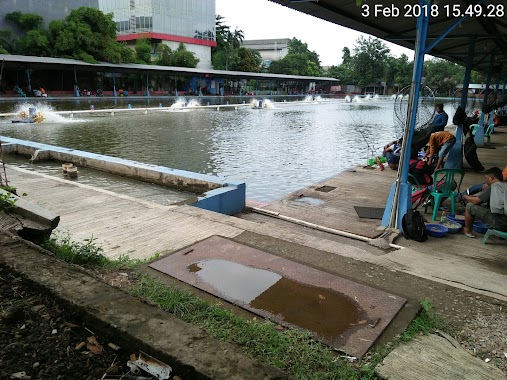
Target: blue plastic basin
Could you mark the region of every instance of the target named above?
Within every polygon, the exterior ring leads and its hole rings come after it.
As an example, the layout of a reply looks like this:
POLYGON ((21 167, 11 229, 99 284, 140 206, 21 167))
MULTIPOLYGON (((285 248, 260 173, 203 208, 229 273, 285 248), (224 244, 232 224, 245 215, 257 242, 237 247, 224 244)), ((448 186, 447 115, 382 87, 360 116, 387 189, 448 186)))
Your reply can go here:
POLYGON ((465 222, 465 220, 463 219, 456 219, 456 216, 453 214, 451 214, 447 216, 447 218, 449 221, 458 223, 464 226, 465 222))
POLYGON ((425 228, 429 236, 436 237, 444 237, 447 233, 449 231, 447 227, 439 225, 440 224, 427 224, 425 228))
POLYGON ((486 224, 480 221, 476 221, 473 225, 473 230, 479 233, 484 234, 486 233, 489 228, 490 227, 486 224))
MULTIPOLYGON (((448 233, 453 234, 458 232, 462 227, 462 225, 456 221, 448 220, 447 223, 454 225, 451 227, 447 225, 448 226, 443 225, 448 229, 448 233)), ((446 222, 440 222, 439 224, 441 225, 446 222)))

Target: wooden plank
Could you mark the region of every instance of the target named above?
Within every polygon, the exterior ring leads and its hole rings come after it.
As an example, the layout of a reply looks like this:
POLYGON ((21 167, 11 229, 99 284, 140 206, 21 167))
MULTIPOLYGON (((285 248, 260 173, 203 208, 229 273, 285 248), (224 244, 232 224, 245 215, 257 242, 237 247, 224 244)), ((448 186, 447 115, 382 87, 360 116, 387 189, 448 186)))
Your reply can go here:
POLYGON ((456 340, 444 333, 439 333, 415 338, 412 342, 396 347, 374 370, 382 379, 397 380, 413 379, 424 380, 498 380, 506 377, 501 370, 474 357, 460 346, 456 340))

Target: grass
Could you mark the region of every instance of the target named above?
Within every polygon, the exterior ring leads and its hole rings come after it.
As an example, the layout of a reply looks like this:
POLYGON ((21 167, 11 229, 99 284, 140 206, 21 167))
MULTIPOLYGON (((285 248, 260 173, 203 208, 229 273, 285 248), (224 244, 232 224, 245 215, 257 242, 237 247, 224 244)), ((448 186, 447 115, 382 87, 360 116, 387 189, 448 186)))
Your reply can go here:
MULTIPOLYGON (((375 347, 365 359, 353 364, 337 356, 335 352, 312 337, 310 332, 294 329, 277 330, 276 325, 268 321, 254 319, 248 320, 236 315, 231 311, 223 308, 220 303, 210 304, 191 293, 175 287, 171 287, 156 279, 145 274, 139 274, 135 283, 129 290, 132 295, 140 298, 147 299, 156 304, 163 310, 202 328, 215 338, 239 345, 248 354, 258 360, 277 367, 297 379, 322 380, 326 379, 355 380, 372 380, 377 379, 373 369, 399 344, 409 341, 418 335, 427 334, 443 327, 442 321, 434 314, 432 305, 427 301, 421 301, 421 311, 397 340, 387 345, 375 347)), ((71 241, 69 237, 50 239, 43 245, 60 259, 75 264, 98 267, 107 270, 133 270, 140 265, 158 258, 158 255, 146 260, 131 259, 124 256, 116 260, 110 260, 104 256, 102 248, 97 245, 94 238, 87 239, 82 243, 71 241)))
POLYGON ((56 257, 66 262, 91 267, 89 266, 99 267, 103 269, 112 271, 117 270, 131 270, 145 263, 158 258, 158 254, 146 260, 136 259, 132 259, 127 256, 120 256, 117 260, 112 260, 104 256, 102 248, 95 243, 96 238, 84 239, 83 243, 70 240, 69 236, 51 238, 44 242, 42 246, 48 250, 54 253, 56 257))
POLYGON ((283 370, 298 379, 358 379, 357 370, 348 365, 345 361, 337 357, 332 350, 313 339, 309 332, 292 329, 278 331, 275 324, 267 321, 247 320, 234 314, 232 311, 222 308, 220 304, 210 304, 190 293, 173 287, 168 287, 158 280, 145 275, 140 277, 137 283, 131 287, 130 292, 135 296, 146 298, 155 303, 164 310, 179 317, 183 320, 197 325, 205 330, 213 337, 240 345, 246 353, 265 363, 270 364, 283 370))

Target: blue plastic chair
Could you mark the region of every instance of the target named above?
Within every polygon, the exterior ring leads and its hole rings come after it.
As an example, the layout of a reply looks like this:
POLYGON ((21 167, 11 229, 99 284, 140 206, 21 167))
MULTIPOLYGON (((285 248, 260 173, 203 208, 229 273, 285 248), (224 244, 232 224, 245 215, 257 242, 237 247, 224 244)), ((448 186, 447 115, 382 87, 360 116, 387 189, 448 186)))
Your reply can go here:
POLYGON ((494 131, 494 124, 490 124, 485 131, 484 136, 484 137, 488 139, 488 144, 490 141, 490 137, 491 135, 494 131))
POLYGON ((408 174, 408 181, 412 186, 412 192, 419 190, 422 188, 420 184, 416 178, 416 177, 409 173, 408 174))
POLYGON ((457 169, 441 169, 434 172, 432 189, 430 195, 434 198, 433 205, 432 221, 436 220, 437 215, 442 198, 450 198, 451 202, 451 213, 455 215, 455 200, 459 193, 459 189, 463 180, 464 175, 464 171, 457 169), (453 188, 456 181, 457 186, 454 191, 453 188), (443 179, 445 181, 438 186, 437 186, 443 179))

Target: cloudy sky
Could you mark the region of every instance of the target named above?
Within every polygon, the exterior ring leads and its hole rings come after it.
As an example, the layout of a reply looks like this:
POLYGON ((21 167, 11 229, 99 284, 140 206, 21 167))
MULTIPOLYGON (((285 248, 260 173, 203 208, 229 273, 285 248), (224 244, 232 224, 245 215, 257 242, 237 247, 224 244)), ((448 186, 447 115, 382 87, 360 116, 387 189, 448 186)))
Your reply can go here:
MULTIPOLYGON (((351 50, 361 33, 316 18, 290 9, 266 0, 216 0, 216 13, 224 17, 225 24, 230 26, 233 31, 236 27, 244 31, 245 39, 290 38, 295 37, 308 44, 310 50, 315 51, 319 54, 322 65, 327 66, 341 64, 342 48, 348 46, 351 50)), ((393 55, 398 56, 405 52, 411 61, 413 58, 413 51, 386 42, 393 55)))

